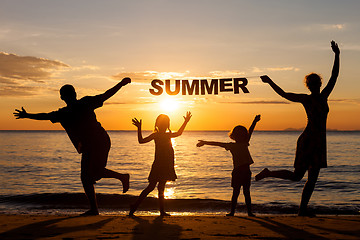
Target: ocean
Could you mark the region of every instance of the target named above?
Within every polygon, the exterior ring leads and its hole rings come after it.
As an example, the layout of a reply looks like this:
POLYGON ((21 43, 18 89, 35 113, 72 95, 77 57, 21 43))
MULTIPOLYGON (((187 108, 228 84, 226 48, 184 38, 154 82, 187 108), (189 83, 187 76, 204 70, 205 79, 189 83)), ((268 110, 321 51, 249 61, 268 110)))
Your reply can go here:
MULTIPOLYGON (((88 207, 80 179, 80 158, 64 131, 0 131, 0 183, 0 214, 77 214, 83 212, 88 207)), ((232 192, 231 183, 232 160, 230 152, 218 147, 210 146, 196 147, 197 139, 226 142, 231 142, 226 131, 185 131, 182 136, 172 140, 175 153, 175 167, 178 177, 176 181, 167 183, 165 194, 166 201, 165 209, 174 214, 223 214, 229 210, 232 192)), ((301 132, 281 131, 254 131, 249 148, 254 161, 251 166, 252 176, 251 194, 254 214, 297 214, 303 186, 306 181, 307 175, 299 182, 270 178, 256 182, 253 177, 265 167, 272 170, 287 169, 292 170, 297 139, 301 132)), ((360 132, 347 132, 335 131, 327 133, 328 155, 328 168, 322 169, 314 192, 309 205, 318 214, 345 214, 360 215, 360 132)), ((123 173, 130 173, 130 189, 126 194, 122 194, 122 185, 117 179, 101 179, 96 185, 96 189, 100 212, 104 214, 127 214, 129 206, 148 184, 147 178, 154 158, 154 143, 138 144, 136 131, 108 131, 112 143, 107 168, 123 173)), ((157 192, 155 189, 140 207, 138 214, 158 214, 157 192)), ((238 212, 245 214, 244 197, 240 194, 238 202, 238 212)), ((144 137, 151 132, 143 131, 144 137)))

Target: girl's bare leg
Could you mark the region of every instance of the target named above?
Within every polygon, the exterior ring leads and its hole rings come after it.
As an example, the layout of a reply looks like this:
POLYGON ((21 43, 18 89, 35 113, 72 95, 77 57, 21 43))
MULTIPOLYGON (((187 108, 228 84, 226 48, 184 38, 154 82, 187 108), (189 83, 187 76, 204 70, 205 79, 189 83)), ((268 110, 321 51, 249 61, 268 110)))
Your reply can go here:
POLYGON ((160 215, 163 216, 170 216, 170 214, 166 213, 164 210, 164 193, 166 182, 167 181, 160 181, 158 185, 158 195, 159 203, 160 215))
POLYGON ((250 189, 250 185, 244 185, 243 188, 243 193, 245 200, 245 201, 247 208, 248 216, 256 216, 252 213, 251 200, 250 189))
POLYGON ((153 191, 156 186, 157 182, 155 180, 154 182, 150 182, 148 186, 142 191, 137 200, 134 204, 130 205, 130 209, 129 216, 133 216, 134 214, 134 213, 143 200, 144 200, 151 191, 153 191))
POLYGON ((240 190, 241 186, 237 188, 233 188, 233 192, 231 202, 231 209, 230 213, 226 214, 226 216, 234 216, 236 209, 238 197, 240 193, 240 190))

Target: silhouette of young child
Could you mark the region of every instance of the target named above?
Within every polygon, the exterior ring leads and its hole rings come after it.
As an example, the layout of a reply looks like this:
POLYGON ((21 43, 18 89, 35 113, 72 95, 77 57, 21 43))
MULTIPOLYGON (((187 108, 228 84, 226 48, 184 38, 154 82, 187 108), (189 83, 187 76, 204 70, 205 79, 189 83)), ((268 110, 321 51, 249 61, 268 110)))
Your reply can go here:
POLYGON ((59 122, 65 130, 77 151, 82 154, 81 161, 81 179, 85 193, 90 203, 90 210, 81 215, 99 215, 94 185, 100 178, 114 178, 120 180, 123 185, 123 193, 127 192, 129 188, 129 174, 122 174, 106 168, 108 155, 111 145, 110 139, 106 131, 97 120, 94 110, 103 106, 103 103, 119 91, 124 86, 131 82, 131 78, 125 78, 117 84, 103 93, 95 96, 86 96, 78 100, 75 88, 71 85, 64 85, 60 90, 60 97, 66 104, 66 106, 55 111, 47 113, 27 113, 25 109, 20 110, 16 109, 13 115, 18 119, 27 118, 37 120, 49 120, 53 123, 59 122))
POLYGON ((167 181, 174 181, 177 177, 174 167, 174 151, 172 146, 171 139, 180 136, 183 132, 192 115, 188 111, 184 117, 184 122, 177 132, 171 132, 170 127, 170 119, 167 115, 161 114, 156 119, 154 132, 143 139, 141 128, 142 124, 142 120, 138 121, 136 118, 132 119, 133 124, 138 128, 138 140, 140 144, 149 142, 154 140, 155 144, 155 158, 148 178, 149 184, 141 193, 137 200, 130 208, 129 216, 133 216, 135 211, 148 194, 153 191, 158 183, 158 194, 160 214, 162 216, 171 216, 164 211, 164 190, 167 181))
POLYGON ((248 148, 251 136, 256 124, 260 119, 260 115, 256 115, 248 131, 244 126, 238 125, 229 133, 229 137, 235 141, 235 142, 226 143, 200 140, 197 144, 197 147, 201 147, 204 145, 209 145, 222 147, 231 152, 233 159, 233 164, 234 168, 232 172, 232 176, 231 185, 233 188, 233 193, 231 201, 231 211, 226 216, 234 216, 237 204, 237 200, 240 192, 241 186, 243 186, 243 192, 245 199, 246 207, 247 205, 248 216, 256 216, 252 213, 251 206, 250 186, 251 184, 251 175, 250 166, 253 162, 253 161, 248 148))

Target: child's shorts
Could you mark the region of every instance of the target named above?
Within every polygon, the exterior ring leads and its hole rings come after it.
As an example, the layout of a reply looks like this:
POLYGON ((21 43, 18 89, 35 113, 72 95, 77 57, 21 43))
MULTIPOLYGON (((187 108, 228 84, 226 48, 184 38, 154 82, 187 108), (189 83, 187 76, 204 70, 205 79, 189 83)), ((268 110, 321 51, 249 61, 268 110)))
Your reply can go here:
POLYGON ((246 186, 250 187, 251 183, 251 173, 249 165, 245 165, 247 166, 242 166, 235 168, 234 169, 232 172, 232 177, 231 186, 234 188, 238 188, 242 186, 246 186))

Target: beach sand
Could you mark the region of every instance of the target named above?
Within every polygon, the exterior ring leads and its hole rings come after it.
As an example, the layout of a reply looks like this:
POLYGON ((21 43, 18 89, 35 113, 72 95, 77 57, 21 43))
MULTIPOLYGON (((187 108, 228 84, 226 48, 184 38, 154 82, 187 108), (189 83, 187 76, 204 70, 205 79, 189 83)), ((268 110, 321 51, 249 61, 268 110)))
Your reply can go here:
POLYGON ((284 215, 265 215, 254 217, 249 217, 242 215, 233 217, 217 216, 173 216, 169 217, 145 216, 134 217, 105 215, 101 216, 83 217, 71 215, 0 215, 0 239, 155 239, 233 239, 237 238, 248 239, 360 239, 360 216, 331 216, 303 217, 284 215))

